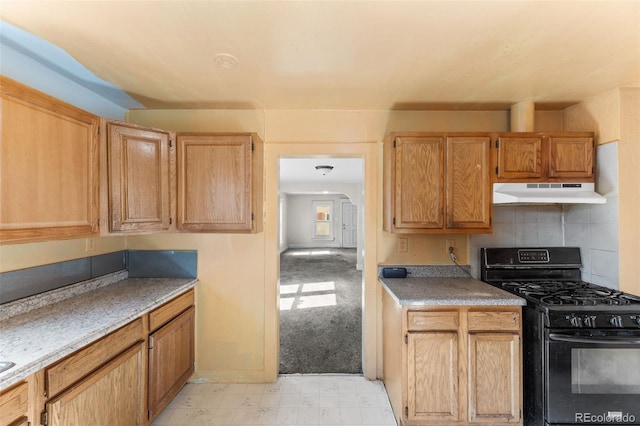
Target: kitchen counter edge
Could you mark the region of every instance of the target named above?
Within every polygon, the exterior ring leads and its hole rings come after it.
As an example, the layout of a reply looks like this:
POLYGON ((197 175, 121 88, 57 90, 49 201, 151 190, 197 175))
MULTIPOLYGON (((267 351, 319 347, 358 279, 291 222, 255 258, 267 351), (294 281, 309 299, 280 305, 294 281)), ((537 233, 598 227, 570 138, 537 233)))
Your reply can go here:
POLYGON ((377 277, 384 290, 400 305, 431 306, 523 306, 527 304, 524 299, 486 283, 472 278, 462 277, 430 277, 408 278, 391 278, 377 277))

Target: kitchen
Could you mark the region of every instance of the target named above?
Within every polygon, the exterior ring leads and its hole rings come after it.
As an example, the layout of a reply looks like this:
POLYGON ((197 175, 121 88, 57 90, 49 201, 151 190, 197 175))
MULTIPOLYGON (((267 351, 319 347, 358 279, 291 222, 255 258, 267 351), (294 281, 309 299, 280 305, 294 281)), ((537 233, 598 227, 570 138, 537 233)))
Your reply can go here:
MULTIPOLYGON (((420 110, 373 108, 366 103, 354 104, 346 110, 333 106, 311 105, 306 108, 288 107, 225 109, 222 103, 189 109, 158 105, 147 110, 131 109, 127 121, 178 131, 258 132, 265 141, 265 206, 277 204, 277 158, 285 156, 352 156, 365 158, 365 185, 366 199, 365 236, 367 243, 365 255, 364 373, 367 378, 379 377, 382 361, 379 350, 381 335, 378 319, 380 290, 377 285, 377 264, 451 264, 444 247, 447 239, 454 239, 459 263, 473 264, 479 255, 475 239, 489 236, 443 235, 408 235, 408 252, 397 250, 399 236, 382 231, 380 216, 382 205, 382 141, 391 131, 469 131, 500 132, 509 130, 509 107, 525 99, 513 99, 497 110, 473 110, 473 87, 462 91, 450 91, 450 102, 467 103, 469 109, 449 108, 442 104, 420 110)), ((149 235, 97 237, 90 243, 83 238, 2 246, 2 272, 126 249, 197 250, 200 258, 198 274, 197 324, 226 324, 197 332, 196 375, 204 380, 273 381, 277 373, 277 312, 276 308, 277 254, 277 217, 274 210, 266 208, 265 232, 254 234, 183 234, 165 233, 149 235)), ((615 248, 593 247, 619 258, 619 270, 607 278, 618 278, 622 290, 637 294, 640 290, 634 268, 637 263, 640 226, 635 217, 640 201, 637 193, 639 140, 633 119, 638 113, 638 88, 582 84, 594 88, 569 107, 558 109, 535 109, 535 131, 597 131, 597 146, 618 144, 618 240, 615 248)), ((518 207, 521 217, 508 207, 505 215, 493 213, 506 226, 496 225, 497 230, 520 228, 541 229, 539 217, 545 210, 535 209, 535 220, 531 209, 518 207)), ((8 76, 30 78, 29 84, 44 91, 48 81, 57 82, 61 79, 50 72, 35 79, 24 72, 8 76)), ((611 45, 624 50, 615 56, 609 52, 600 58, 615 60, 627 55, 637 62, 637 57, 628 53, 638 50, 617 40, 611 45)), ((381 27, 386 23, 385 17, 373 14, 372 20, 381 27)), ((9 14, 11 2, 3 3, 3 18, 9 14)), ((557 209, 553 211, 556 223, 562 223, 562 214, 557 209)), ((633 21, 637 8, 624 13, 633 21)), ((566 5, 565 19, 576 12, 566 5)), ((31 60, 25 60, 32 72, 38 70, 31 60)), ((74 93, 86 93, 86 88, 76 86, 74 93)), ((229 78, 223 71, 216 71, 219 79, 229 78)), ((583 228, 588 224, 580 220, 575 228, 583 228)), ((72 28, 79 23, 68 22, 65 27, 72 28)), ((631 74, 638 69, 625 65, 631 74)), ((10 65, 3 59, 3 69, 10 65)), ((604 12, 590 11, 605 16, 604 12)), ((608 67, 617 69, 613 62, 608 67)), ((607 227, 592 226, 600 230, 607 227)))

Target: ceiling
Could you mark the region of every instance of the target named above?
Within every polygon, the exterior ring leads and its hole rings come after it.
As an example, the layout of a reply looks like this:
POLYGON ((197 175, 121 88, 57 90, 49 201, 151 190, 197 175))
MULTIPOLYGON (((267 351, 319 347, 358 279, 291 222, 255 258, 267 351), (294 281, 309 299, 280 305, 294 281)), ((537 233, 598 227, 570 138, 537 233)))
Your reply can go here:
POLYGON ((364 180, 364 160, 361 158, 348 158, 322 157, 312 158, 306 157, 304 158, 281 158, 279 164, 279 179, 281 183, 306 183, 323 184, 346 183, 362 183, 364 180), (324 176, 314 168, 319 165, 326 165, 333 166, 333 169, 324 176))
POLYGON ((60 47, 101 79, 121 88, 145 108, 333 109, 506 109, 515 102, 534 101, 538 109, 559 109, 619 86, 640 86, 640 1, 541 1, 240 1, 45 1, 1 0, 0 19, 60 47), (237 67, 229 69, 218 66, 215 59, 218 53, 232 54, 238 61, 237 67))

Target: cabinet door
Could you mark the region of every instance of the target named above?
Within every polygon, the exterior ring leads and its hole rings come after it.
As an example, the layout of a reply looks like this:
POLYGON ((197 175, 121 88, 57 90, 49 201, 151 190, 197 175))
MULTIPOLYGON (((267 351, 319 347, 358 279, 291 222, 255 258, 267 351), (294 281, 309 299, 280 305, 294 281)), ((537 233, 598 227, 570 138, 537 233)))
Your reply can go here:
POLYGON ((95 236, 98 232, 99 198, 98 117, 4 77, 0 77, 0 89, 2 120, 0 144, 0 242, 15 242, 73 238, 95 236))
POLYGON ((421 332, 419 333, 409 333, 408 344, 407 382, 408 386, 408 413, 407 418, 409 422, 432 421, 459 421, 459 405, 458 334, 454 332, 421 332))
POLYGON ((151 335, 149 339, 149 374, 148 405, 150 420, 154 419, 179 391, 194 371, 194 316, 195 308, 192 307, 151 335))
POLYGON ((593 178, 594 172, 594 151, 593 138, 589 137, 557 137, 551 136, 549 139, 549 177, 554 178, 593 178))
POLYGON ((464 137, 447 137, 446 141, 447 149, 446 171, 447 175, 447 191, 446 226, 450 229, 488 229, 491 225, 491 207, 490 158, 490 137, 464 137))
POLYGON ((169 229, 170 221, 170 168, 169 133, 147 129, 122 123, 108 122, 107 127, 109 190, 109 212, 110 232, 133 231, 160 231, 169 229))
POLYGON ((195 135, 183 134, 177 136, 178 197, 177 227, 182 230, 195 231, 211 231, 252 232, 252 135, 213 135, 199 134, 195 135))
POLYGON ((4 391, 0 394, 0 426, 4 426, 26 424, 28 420, 27 416, 28 406, 28 382, 23 382, 4 391))
POLYGON ((134 346, 79 383, 46 404, 46 409, 50 426, 86 425, 103 426, 119 426, 140 425, 144 423, 143 410, 143 382, 142 378, 143 366, 143 344, 139 343, 134 346))
POLYGON ((520 423, 521 411, 520 368, 520 339, 518 334, 502 333, 479 333, 469 335, 469 402, 468 406, 469 418, 470 422, 501 423, 520 423))
POLYGON ((397 137, 395 143, 395 229, 442 229, 444 225, 444 139, 440 137, 397 137))
POLYGON ((542 147, 542 137, 522 137, 506 136, 504 137, 499 137, 496 146, 497 152, 495 170, 497 180, 539 179, 543 177, 544 163, 542 156, 543 152, 542 147))

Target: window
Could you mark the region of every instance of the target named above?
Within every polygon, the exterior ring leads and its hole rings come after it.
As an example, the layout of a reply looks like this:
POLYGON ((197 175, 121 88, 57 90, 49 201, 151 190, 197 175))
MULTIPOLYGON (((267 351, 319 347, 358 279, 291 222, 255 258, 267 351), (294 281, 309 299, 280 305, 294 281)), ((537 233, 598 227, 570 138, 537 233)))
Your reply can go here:
POLYGON ((323 240, 333 240, 333 201, 313 201, 312 203, 314 219, 314 239, 323 240))

